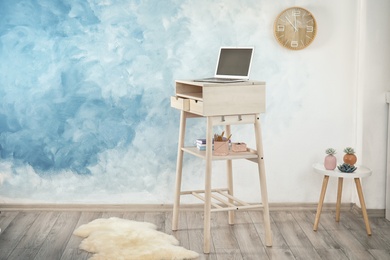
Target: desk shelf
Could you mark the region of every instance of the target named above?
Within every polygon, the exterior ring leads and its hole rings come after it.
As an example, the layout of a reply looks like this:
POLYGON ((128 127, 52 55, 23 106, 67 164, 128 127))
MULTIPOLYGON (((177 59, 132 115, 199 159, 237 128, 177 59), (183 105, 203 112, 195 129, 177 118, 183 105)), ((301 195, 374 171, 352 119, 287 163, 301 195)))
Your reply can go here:
MULTIPOLYGON (((245 152, 237 152, 229 151, 229 154, 225 156, 218 156, 214 155, 212 156, 212 160, 228 160, 243 159, 247 159, 253 161, 255 158, 256 163, 258 158, 257 151, 252 149, 247 149, 247 151, 245 152)), ((206 151, 201 151, 197 148, 195 147, 183 147, 182 150, 183 151, 200 158, 205 160, 206 158, 206 151)))

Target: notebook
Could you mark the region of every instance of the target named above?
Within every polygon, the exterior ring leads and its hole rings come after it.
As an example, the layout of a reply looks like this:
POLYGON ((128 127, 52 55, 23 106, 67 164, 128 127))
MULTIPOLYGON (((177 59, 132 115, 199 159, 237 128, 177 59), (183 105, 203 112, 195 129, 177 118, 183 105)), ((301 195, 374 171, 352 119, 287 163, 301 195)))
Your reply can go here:
POLYGON ((219 53, 217 64, 214 77, 193 80, 199 82, 205 82, 222 83, 237 82, 249 80, 249 77, 252 60, 254 49, 253 47, 221 47, 219 53))

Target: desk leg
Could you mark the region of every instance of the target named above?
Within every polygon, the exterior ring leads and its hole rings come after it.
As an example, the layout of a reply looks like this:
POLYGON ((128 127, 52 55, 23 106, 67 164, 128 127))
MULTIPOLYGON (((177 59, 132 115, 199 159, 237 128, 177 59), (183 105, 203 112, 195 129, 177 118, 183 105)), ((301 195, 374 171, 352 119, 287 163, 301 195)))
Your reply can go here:
POLYGON ((260 120, 258 115, 254 115, 256 116, 254 127, 255 129, 256 141, 256 145, 258 156, 258 166, 260 185, 262 201, 263 209, 264 220, 265 234, 265 244, 268 248, 272 246, 272 237, 270 217, 269 212, 268 197, 266 181, 265 167, 262 140, 262 136, 260 124, 260 120))
POLYGON ((338 179, 338 191, 337 195, 336 212, 336 222, 339 222, 340 218, 340 211, 341 203, 342 191, 343 183, 343 179, 344 178, 340 177, 338 179))
POLYGON ((316 218, 315 216, 315 221, 313 229, 315 231, 317 231, 319 222, 322 209, 325 196, 328 182, 329 180, 329 176, 324 176, 322 188, 318 205, 317 209, 316 218))
POLYGON ((371 230, 368 218, 368 216, 366 208, 365 202, 361 185, 360 178, 354 178, 358 194, 362 210, 362 212, 366 228, 367 232, 368 235, 371 236, 371 230))
MULTIPOLYGON (((226 161, 227 175, 227 180, 228 190, 228 194, 232 196, 234 195, 233 188, 233 183, 232 164, 232 160, 228 160, 226 161)), ((233 223, 234 225, 234 211, 228 211, 228 223, 232 225, 233 223)), ((231 132, 231 128, 230 125, 226 125, 225 132, 226 130, 226 136, 230 136, 231 132)), ((228 199, 229 203, 233 203, 235 202, 231 199, 228 199)))
POLYGON ((176 173, 175 194, 173 211, 172 226, 172 230, 177 230, 178 228, 178 218, 180 203, 181 188, 182 176, 183 156, 183 152, 182 149, 184 146, 185 131, 186 125, 186 113, 183 111, 181 111, 180 122, 179 138, 178 143, 178 152, 176 169, 176 173))
POLYGON ((212 118, 207 116, 207 121, 206 144, 206 162, 205 185, 205 192, 204 215, 204 253, 210 253, 211 233, 210 229, 211 227, 210 218, 211 220, 211 187, 212 165, 212 152, 213 154, 212 147, 213 129, 212 118))

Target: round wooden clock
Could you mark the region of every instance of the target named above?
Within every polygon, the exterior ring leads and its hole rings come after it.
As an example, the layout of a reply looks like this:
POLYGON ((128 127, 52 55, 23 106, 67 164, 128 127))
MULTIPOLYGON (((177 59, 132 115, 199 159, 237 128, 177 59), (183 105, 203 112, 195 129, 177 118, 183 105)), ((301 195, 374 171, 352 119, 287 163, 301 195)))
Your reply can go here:
POLYGON ((276 39, 282 46, 292 50, 300 50, 305 48, 311 44, 315 38, 317 31, 317 24, 315 19, 313 15, 307 10, 303 8, 299 7, 291 7, 281 12, 276 19, 274 25, 274 34, 276 39))

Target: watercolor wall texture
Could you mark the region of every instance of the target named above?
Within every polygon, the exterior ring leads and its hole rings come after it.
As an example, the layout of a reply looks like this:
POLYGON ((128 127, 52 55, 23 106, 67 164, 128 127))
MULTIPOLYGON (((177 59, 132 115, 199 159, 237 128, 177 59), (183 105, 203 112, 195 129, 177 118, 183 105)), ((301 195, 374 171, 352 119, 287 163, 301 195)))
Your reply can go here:
MULTIPOLYGON (((1 0, 0 5, 0 170, 1 177, 0 198, 5 203, 172 203, 176 162, 179 114, 170 107, 169 99, 174 93, 174 80, 209 76, 213 74, 219 46, 255 46, 255 52, 251 78, 267 82, 267 112, 261 116, 269 184, 270 202, 313 202, 317 200, 321 176, 312 176, 310 169, 311 163, 322 159, 326 147, 333 146, 341 152, 343 146, 356 146, 356 123, 354 119, 356 96, 356 65, 357 61, 355 45, 347 44, 346 39, 358 37, 356 28, 358 4, 354 1, 318 3, 311 1, 291 1, 247 0, 243 1, 225 0, 212 1, 172 0, 154 1, 125 0, 1 0), (319 34, 311 47, 299 52, 292 52, 284 49, 273 40, 272 30, 274 18, 284 9, 297 4, 312 11, 319 22, 319 34), (345 24, 337 28, 334 19, 343 13, 345 24), (276 192, 282 185, 284 192, 276 192)), ((234 169, 239 172, 237 192, 250 201, 258 200, 257 186, 247 190, 248 184, 256 183, 256 166, 237 162, 234 169)), ((203 162, 185 156, 184 188, 201 187, 203 182, 203 162)), ((204 136, 204 122, 197 119, 189 123, 187 143, 204 136)), ((233 139, 254 144, 252 128, 245 126, 241 128, 233 128, 233 139)), ((216 185, 223 185, 223 165, 216 163, 213 181, 216 185)), ((351 200, 348 183, 345 200, 351 200)))

